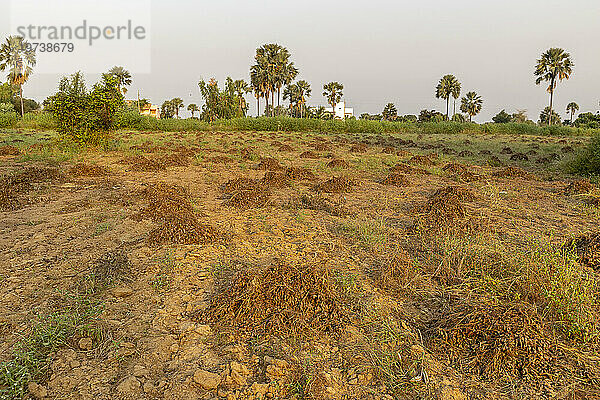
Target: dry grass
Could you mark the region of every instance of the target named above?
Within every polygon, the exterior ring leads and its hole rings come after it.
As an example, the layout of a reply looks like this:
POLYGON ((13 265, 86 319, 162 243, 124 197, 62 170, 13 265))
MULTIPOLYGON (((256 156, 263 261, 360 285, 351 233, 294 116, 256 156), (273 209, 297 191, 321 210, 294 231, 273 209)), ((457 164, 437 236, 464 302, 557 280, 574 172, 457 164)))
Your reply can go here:
POLYGON ((355 183, 351 179, 344 177, 336 177, 334 176, 328 180, 315 185, 313 188, 316 192, 335 193, 339 193, 350 192, 355 183))
POLYGON ((78 163, 74 165, 69 169, 69 173, 73 176, 82 177, 99 177, 109 175, 111 171, 107 167, 82 163, 78 163))
POLYGON ((262 158, 256 167, 256 169, 262 170, 279 171, 284 169, 284 168, 279 162, 279 161, 273 158, 262 158))
POLYGON ((337 333, 350 321, 339 294, 339 290, 333 283, 330 270, 321 264, 310 262, 301 262, 293 264, 289 261, 275 260, 272 264, 260 267, 242 267, 231 280, 223 282, 212 299, 212 303, 207 313, 208 319, 215 325, 230 325, 237 333, 254 334, 261 333, 265 334, 302 335, 318 333, 337 333))
POLYGON ((519 302, 505 304, 483 299, 462 301, 452 306, 450 311, 439 319, 432 346, 439 352, 447 355, 449 361, 462 371, 481 376, 495 381, 536 380, 556 372, 564 361, 560 359, 561 354, 555 336, 537 313, 535 308, 525 303, 519 302))
POLYGON ((392 173, 385 178, 380 181, 381 184, 386 185, 400 186, 401 187, 410 185, 410 182, 406 176, 402 174, 398 173, 392 173))
POLYGON ((0 156, 16 156, 21 154, 21 152, 18 147, 7 145, 0 147, 0 156))
POLYGON ((209 225, 200 222, 188 197, 187 191, 183 187, 161 183, 150 185, 143 191, 142 196, 147 200, 148 205, 132 218, 137 220, 150 219, 160 225, 149 233, 149 243, 155 245, 167 243, 188 244, 210 243, 222 240, 223 236, 216 229, 209 225))

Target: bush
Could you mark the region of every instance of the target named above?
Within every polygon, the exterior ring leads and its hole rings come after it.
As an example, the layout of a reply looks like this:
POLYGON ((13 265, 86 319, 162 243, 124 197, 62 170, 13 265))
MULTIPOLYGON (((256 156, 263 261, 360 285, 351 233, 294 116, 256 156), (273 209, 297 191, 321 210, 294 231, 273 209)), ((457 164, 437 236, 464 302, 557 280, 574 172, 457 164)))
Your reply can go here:
POLYGON ((600 133, 596 133, 591 139, 591 140, 587 147, 581 151, 571 160, 566 165, 566 172, 584 175, 600 175, 600 133))
POLYGON ((26 113, 23 119, 19 121, 18 125, 22 128, 43 130, 46 129, 56 129, 56 123, 51 113, 45 112, 37 112, 35 113, 26 113))
POLYGON ((13 128, 16 126, 17 122, 17 114, 14 112, 0 112, 0 128, 13 128))
POLYGON ((92 90, 88 94, 82 76, 78 71, 69 78, 65 77, 61 80, 58 93, 51 97, 50 102, 51 108, 58 132, 71 138, 78 143, 94 145, 104 144, 107 139, 107 133, 117 128, 119 123, 120 110, 124 109, 123 96, 117 87, 117 83, 114 77, 104 75, 100 82, 93 86, 92 90))

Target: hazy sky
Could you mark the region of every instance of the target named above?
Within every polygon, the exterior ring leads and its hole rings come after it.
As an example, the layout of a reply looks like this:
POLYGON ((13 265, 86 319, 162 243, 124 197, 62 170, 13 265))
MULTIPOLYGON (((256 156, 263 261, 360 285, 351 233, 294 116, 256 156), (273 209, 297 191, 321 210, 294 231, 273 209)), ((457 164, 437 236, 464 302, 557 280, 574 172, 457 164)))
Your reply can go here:
MULTIPOLYGON (((597 111, 600 97, 600 0, 505 0, 341 1, 222 0, 208 1, 179 0, 175 1, 151 1, 151 74, 134 74, 130 93, 133 97, 137 90, 156 104, 173 97, 181 97, 186 104, 193 102, 201 104, 197 83, 200 78, 215 77, 222 84, 226 76, 248 79, 248 73, 256 47, 265 43, 276 42, 287 47, 300 71, 299 79, 306 79, 314 88, 309 105, 326 105, 322 94, 323 83, 336 80, 344 84, 344 97, 348 107, 354 107, 356 113, 379 113, 387 102, 395 103, 400 114, 417 114, 423 108, 445 111, 445 103, 434 97, 435 87, 441 75, 452 73, 462 82, 463 94, 473 89, 484 98, 484 107, 476 121, 487 121, 500 110, 526 109, 530 118, 537 120, 541 109, 547 105, 548 97, 544 86, 535 86, 533 75, 535 61, 548 47, 562 47, 572 54, 575 66, 571 79, 558 85, 555 103, 557 109, 564 117, 567 102, 576 101, 583 111, 597 111)), ((59 75, 38 73, 25 86, 25 95, 41 100, 56 90, 59 75)), ((7 0, 0 0, 0 34, 8 31, 7 0)), ((251 114, 255 114, 255 100, 249 95, 251 114)), ((88 75, 87 82, 94 82, 98 75, 88 75)), ((112 64, 121 64, 116 60, 105 60, 112 64)))

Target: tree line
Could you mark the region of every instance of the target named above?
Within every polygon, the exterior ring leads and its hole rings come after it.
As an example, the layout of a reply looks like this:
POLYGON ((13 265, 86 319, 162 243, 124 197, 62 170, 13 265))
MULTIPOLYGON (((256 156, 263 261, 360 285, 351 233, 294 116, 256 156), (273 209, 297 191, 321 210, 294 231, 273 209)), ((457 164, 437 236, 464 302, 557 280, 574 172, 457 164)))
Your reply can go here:
MULTIPOLYGON (((251 92, 257 103, 257 116, 261 114, 261 99, 264 103, 262 116, 283 116, 303 118, 333 118, 332 113, 326 112, 324 107, 310 107, 307 102, 312 93, 311 85, 305 80, 296 80, 299 75, 299 69, 292 60, 288 48, 272 42, 256 49, 254 61, 249 70, 249 80, 227 78, 222 89, 214 78, 198 81, 198 88, 203 101, 202 108, 193 102, 186 107, 193 119, 198 112, 198 118, 210 122, 220 119, 247 117, 249 106, 245 96, 251 92), (280 103, 282 98, 289 103, 286 107, 280 103)), ((412 115, 399 116, 396 106, 392 103, 386 104, 381 114, 361 114, 360 118, 376 120, 415 122, 436 122, 445 121, 470 122, 483 109, 483 98, 472 89, 461 98, 462 84, 453 74, 446 74, 439 81, 435 89, 435 97, 445 102, 445 114, 435 110, 422 110, 418 116, 412 115), (452 113, 449 107, 452 100, 452 113)), ((35 53, 22 37, 10 35, 0 47, 0 71, 6 71, 8 82, 0 86, 0 112, 11 112, 18 111, 20 115, 40 108, 35 101, 23 98, 23 86, 28 80, 36 64, 35 53)), ((566 108, 569 118, 563 121, 553 106, 557 84, 569 78, 573 72, 574 64, 570 54, 561 48, 550 48, 541 55, 534 68, 535 85, 547 84, 546 90, 549 94, 549 104, 540 114, 538 123, 551 125, 555 124, 595 126, 600 124, 600 116, 592 113, 584 113, 574 120, 575 115, 579 110, 579 105, 571 101, 566 108)), ((117 91, 124 96, 132 82, 131 73, 121 66, 114 66, 103 76, 115 78, 117 91)), ((344 84, 334 81, 323 85, 322 94, 333 110, 343 100, 344 84)), ((160 108, 162 118, 178 118, 185 105, 182 99, 178 97, 163 102, 160 108)), ((510 115, 503 110, 492 119, 496 123, 517 122, 532 122, 521 109, 510 115)), ((150 102, 146 99, 139 99, 136 103, 138 111, 150 102)), ((42 105, 47 106, 47 99, 42 105)))

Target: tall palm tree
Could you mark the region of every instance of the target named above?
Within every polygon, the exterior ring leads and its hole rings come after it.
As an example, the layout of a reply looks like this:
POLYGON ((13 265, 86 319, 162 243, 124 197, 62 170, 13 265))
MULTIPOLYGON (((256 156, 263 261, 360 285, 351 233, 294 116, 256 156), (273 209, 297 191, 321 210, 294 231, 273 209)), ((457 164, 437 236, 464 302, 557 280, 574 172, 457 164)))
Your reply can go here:
POLYGON ((481 111, 483 102, 481 96, 477 95, 476 92, 471 91, 466 94, 466 96, 461 99, 461 103, 460 110, 465 113, 469 115, 469 122, 472 122, 472 117, 476 115, 481 111))
POLYGON ((343 85, 339 83, 334 81, 326 84, 323 87, 324 91, 323 94, 327 99, 328 103, 332 106, 334 120, 335 118, 335 107, 341 100, 343 96, 343 85))
POLYGON ((453 115, 457 114, 456 113, 456 100, 460 97, 461 89, 461 83, 457 80, 456 79, 454 83, 453 81, 452 90, 452 96, 454 100, 453 103, 453 115))
POLYGON ((548 124, 551 125, 552 121, 553 94, 558 82, 559 82, 570 77, 574 64, 571 59, 570 54, 563 49, 559 48, 551 48, 543 53, 537 61, 534 74, 537 77, 535 82, 538 86, 542 81, 550 82, 547 90, 550 94, 550 100, 548 124))
POLYGON ((266 89, 266 71, 258 63, 250 67, 250 78, 251 86, 254 92, 254 95, 257 100, 257 116, 260 116, 260 97, 266 97, 268 104, 268 99, 266 89))
POLYGON ((32 73, 36 62, 36 58, 35 53, 29 43, 19 36, 9 36, 0 48, 0 70, 4 71, 8 69, 8 79, 11 84, 19 87, 19 91, 21 110, 21 116, 24 116, 23 92, 22 87, 32 73))
POLYGON ((306 97, 310 97, 312 90, 309 83, 308 82, 304 80, 299 80, 296 85, 298 89, 299 100, 300 110, 300 117, 303 118, 303 111, 306 104, 306 97))
POLYGON ((290 112, 293 117, 293 109, 299 107, 300 98, 298 85, 294 83, 295 84, 291 84, 287 85, 283 93, 283 99, 285 100, 289 100, 290 104, 290 112))
POLYGON ((449 100, 451 96, 458 92, 457 98, 460 94, 460 84, 454 75, 448 74, 441 78, 436 88, 436 98, 440 98, 446 101, 446 119, 449 119, 449 100))
POLYGON ((110 76, 114 76, 117 80, 117 87, 123 94, 127 94, 127 88, 125 87, 131 85, 132 81, 130 72, 120 66, 114 66, 106 73, 110 76))
POLYGON ((179 111, 184 105, 183 100, 180 98, 175 98, 171 100, 171 103, 175 112, 177 118, 179 118, 179 111))
POLYGON ((240 79, 233 82, 232 88, 235 94, 238 99, 238 108, 239 116, 245 116, 246 105, 246 101, 244 97, 246 93, 252 92, 252 89, 248 83, 240 79))
POLYGON ((578 111, 579 110, 579 106, 578 104, 574 102, 571 102, 567 105, 566 110, 567 112, 571 114, 570 118, 570 122, 572 125, 574 114, 574 113, 578 111))
POLYGON ((199 111, 199 109, 197 105, 193 103, 188 105, 187 109, 191 114, 192 119, 194 117, 194 113, 199 111))

